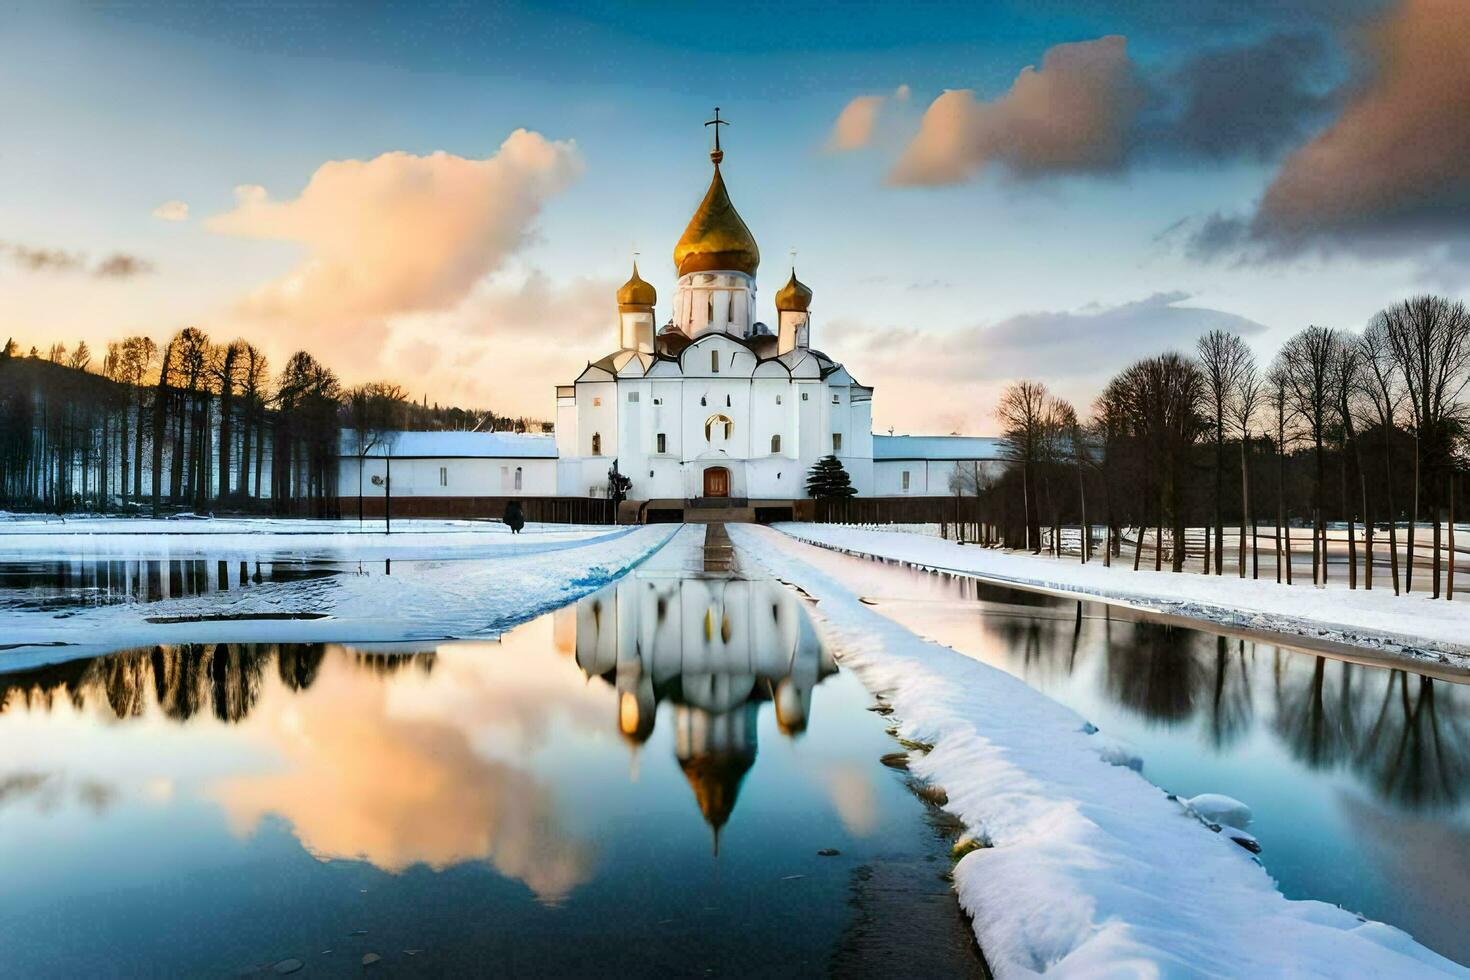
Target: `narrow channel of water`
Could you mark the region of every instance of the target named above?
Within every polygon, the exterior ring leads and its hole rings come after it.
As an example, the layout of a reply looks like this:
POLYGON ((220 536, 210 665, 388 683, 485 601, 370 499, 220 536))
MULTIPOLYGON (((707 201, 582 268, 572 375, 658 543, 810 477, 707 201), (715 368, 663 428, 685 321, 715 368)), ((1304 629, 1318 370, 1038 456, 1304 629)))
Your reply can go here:
POLYGON ((1317 898, 1399 926, 1436 951, 1470 965, 1465 909, 1470 907, 1470 686, 1399 669, 1364 666, 1192 629, 1158 625, 1101 605, 1065 600, 923 572, 797 544, 797 555, 828 572, 908 629, 1010 673, 1082 714, 1103 730, 1132 744, 1144 760, 1143 776, 1184 797, 1212 791, 1246 801, 1255 813, 1250 829, 1263 844, 1262 862, 1290 898, 1317 898))
MULTIPOLYGON (((730 571, 728 553, 687 546, 703 532, 692 527, 634 573, 577 603, 512 630, 497 643, 338 645, 187 644, 135 650, 0 676, 0 924, 6 971, 19 975, 228 975, 302 966, 307 973, 356 974, 369 954, 388 972, 568 976, 860 974, 876 967, 897 975, 978 975, 982 969, 949 886, 949 830, 942 817, 915 797, 906 774, 879 764, 896 746, 867 694, 818 641, 798 596, 776 583, 730 571)), ((66 597, 73 587, 46 574, 35 585, 66 597)), ((210 584, 243 587, 235 567, 210 584)))

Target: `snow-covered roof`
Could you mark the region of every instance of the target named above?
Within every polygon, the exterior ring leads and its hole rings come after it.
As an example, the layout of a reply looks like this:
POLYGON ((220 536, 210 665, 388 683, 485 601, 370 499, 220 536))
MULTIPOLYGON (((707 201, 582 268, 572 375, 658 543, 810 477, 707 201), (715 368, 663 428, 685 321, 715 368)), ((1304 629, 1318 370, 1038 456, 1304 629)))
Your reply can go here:
MULTIPOLYGON (((370 456, 381 457, 389 454, 398 458, 556 458, 558 454, 554 436, 499 432, 431 431, 396 431, 366 453, 370 456)), ((357 456, 360 450, 353 430, 343 430, 341 438, 341 455, 345 457, 357 456)))
POLYGON ((995 437, 884 435, 874 434, 873 439, 873 455, 875 460, 1004 460, 1004 439, 995 437))

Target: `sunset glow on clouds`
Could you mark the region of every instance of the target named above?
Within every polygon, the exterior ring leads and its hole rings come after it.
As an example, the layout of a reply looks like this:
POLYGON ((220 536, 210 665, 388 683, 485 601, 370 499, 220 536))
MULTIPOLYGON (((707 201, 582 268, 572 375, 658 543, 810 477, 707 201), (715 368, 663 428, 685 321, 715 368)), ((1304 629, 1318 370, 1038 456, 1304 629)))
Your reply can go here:
POLYGON ((615 298, 635 248, 666 320, 675 278, 668 254, 708 182, 706 118, 717 103, 734 123, 724 134, 729 191, 767 256, 759 278, 760 317, 770 322, 789 247, 813 291, 813 341, 877 388, 875 425, 911 431, 993 431, 993 392, 1011 376, 1034 375, 1082 403, 1134 353, 1189 348, 1203 323, 1239 322, 1264 352, 1309 322, 1357 330, 1378 308, 1426 287, 1461 295, 1470 281, 1470 134, 1470 70, 1463 56, 1470 7, 1458 0, 1366 0, 1173 4, 1065 0, 1042 11, 948 6, 835 19, 819 4, 743 10, 738 44, 690 46, 709 16, 693 9, 662 19, 632 8, 566 13, 521 6, 463 14, 388 5, 370 19, 329 5, 312 17, 240 7, 221 14, 143 4, 58 16, 46 8, 0 14, 0 101, 17 134, 0 161, 0 325, 24 347, 85 339, 95 351, 131 332, 163 339, 187 324, 260 344, 276 365, 305 347, 351 383, 384 377, 432 399, 549 417, 553 389, 615 345, 615 298), (46 66, 62 53, 87 67, 45 86, 46 66), (1087 375, 1069 373, 1075 351, 1090 351, 1087 375), (291 38, 281 51, 247 42, 266 35, 291 38))

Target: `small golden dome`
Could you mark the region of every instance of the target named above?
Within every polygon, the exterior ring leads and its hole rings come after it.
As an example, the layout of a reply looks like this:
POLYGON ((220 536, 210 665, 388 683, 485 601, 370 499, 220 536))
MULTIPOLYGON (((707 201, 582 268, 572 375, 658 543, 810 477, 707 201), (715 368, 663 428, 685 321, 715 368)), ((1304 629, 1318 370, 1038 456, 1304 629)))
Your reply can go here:
POLYGON ((776 310, 783 312, 789 311, 802 312, 808 312, 813 294, 811 289, 797 279, 793 268, 788 282, 776 293, 775 300, 776 310))
POLYGON ((759 251, 755 239, 731 203, 717 162, 713 177, 707 192, 675 248, 673 256, 680 277, 692 272, 737 271, 754 277, 759 263, 759 251))
POLYGON ((651 307, 656 304, 656 290, 651 284, 641 279, 635 261, 630 279, 617 290, 617 302, 620 307, 628 306, 651 307))

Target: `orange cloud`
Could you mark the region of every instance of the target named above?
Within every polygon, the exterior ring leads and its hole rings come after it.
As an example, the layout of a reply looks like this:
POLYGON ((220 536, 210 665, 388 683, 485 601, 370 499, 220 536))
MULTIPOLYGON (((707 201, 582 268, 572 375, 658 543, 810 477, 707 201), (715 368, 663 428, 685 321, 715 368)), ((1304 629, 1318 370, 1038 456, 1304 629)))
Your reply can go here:
POLYGON ((1268 189, 1261 204, 1260 218, 1268 227, 1290 232, 1423 212, 1470 199, 1470 58, 1466 55, 1470 33, 1470 5, 1460 0, 1405 0, 1366 34, 1365 49, 1374 69, 1370 80, 1328 129, 1289 157, 1268 189))
POLYGON ((843 109, 834 123, 827 145, 828 152, 845 152, 863 148, 872 141, 881 112, 888 101, 907 102, 910 94, 909 86, 901 85, 891 95, 867 95, 854 98, 843 109))
POLYGON ((906 185, 938 185, 962 182, 992 163, 1002 164, 1017 176, 1028 177, 1054 173, 1107 171, 1122 166, 1128 147, 1128 135, 1142 99, 1123 36, 1109 36, 1090 41, 1058 45, 1044 53, 1041 68, 1025 67, 1005 94, 991 102, 977 101, 971 89, 948 90, 936 99, 925 113, 919 131, 889 174, 890 183, 906 185))
POLYGON ((368 161, 334 160, 320 166, 296 199, 273 201, 261 186, 238 187, 236 209, 210 219, 206 226, 217 234, 300 243, 307 253, 289 273, 252 293, 243 306, 248 314, 307 323, 382 317, 409 312, 443 310, 459 304, 482 277, 501 266, 525 241, 544 203, 577 176, 581 166, 573 143, 550 141, 535 132, 517 130, 488 158, 476 160, 439 152, 426 156, 391 151, 368 161))
MULTIPOLYGON (((592 705, 579 678, 555 661, 566 677, 550 677, 545 669, 520 678, 510 669, 477 670, 479 657, 445 657, 430 678, 395 678, 392 685, 352 665, 346 654, 331 655, 310 690, 264 700, 248 722, 280 754, 281 771, 224 779, 213 791, 238 834, 249 833, 269 813, 289 821, 303 847, 319 859, 365 860, 394 874, 419 863, 439 870, 471 860, 487 860, 501 874, 521 880, 543 901, 556 902, 592 876, 593 858, 590 846, 564 830, 553 790, 519 765, 485 756, 475 743, 484 726, 503 726, 513 740, 512 749, 537 742, 536 727, 550 722, 525 719, 534 709, 585 726, 606 721, 606 705, 592 705)), ((524 665, 527 658, 496 652, 511 664, 524 665)))

